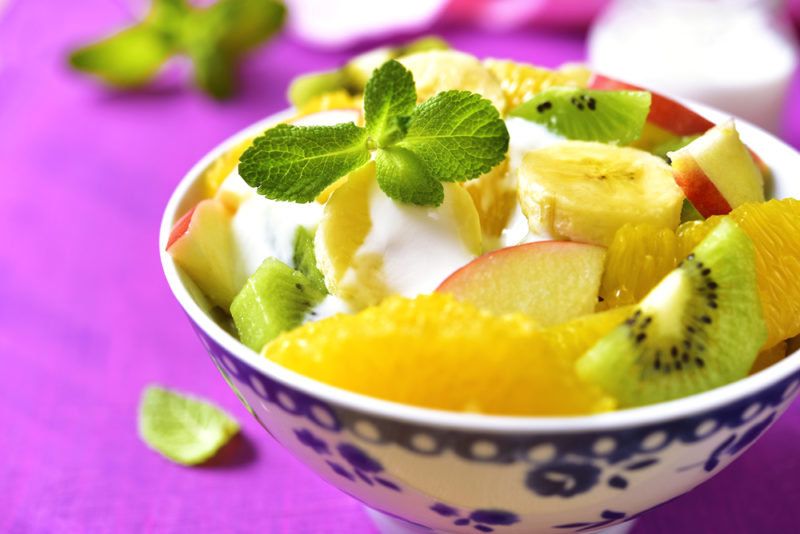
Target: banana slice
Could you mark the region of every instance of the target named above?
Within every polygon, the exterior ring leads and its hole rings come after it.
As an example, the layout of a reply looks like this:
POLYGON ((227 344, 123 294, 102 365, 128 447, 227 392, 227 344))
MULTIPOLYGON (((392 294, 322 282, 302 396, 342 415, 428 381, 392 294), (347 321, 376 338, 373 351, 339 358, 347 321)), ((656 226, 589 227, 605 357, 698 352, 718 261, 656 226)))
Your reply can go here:
POLYGON ((435 50, 409 55, 398 60, 413 74, 419 103, 435 96, 439 91, 452 90, 464 90, 480 94, 494 105, 502 115, 506 108, 506 96, 498 80, 478 59, 471 55, 453 50, 435 50))
POLYGON ((527 218, 532 232, 558 238, 592 243, 608 246, 617 229, 626 223, 649 223, 659 227, 676 228, 680 221, 683 194, 674 181, 670 167, 661 159, 638 149, 620 147, 593 142, 567 141, 527 153, 524 157, 519 172, 518 193, 522 209, 527 218))

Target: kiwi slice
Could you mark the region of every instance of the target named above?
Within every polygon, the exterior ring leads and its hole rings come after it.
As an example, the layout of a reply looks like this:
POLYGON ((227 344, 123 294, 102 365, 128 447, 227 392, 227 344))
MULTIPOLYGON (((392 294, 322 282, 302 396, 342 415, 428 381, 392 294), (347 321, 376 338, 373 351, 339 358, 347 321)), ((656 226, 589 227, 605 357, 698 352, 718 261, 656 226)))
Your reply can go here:
POLYGON ((259 353, 265 344, 283 332, 301 325, 313 307, 325 297, 303 273, 274 258, 267 258, 248 280, 244 287, 233 300, 230 309, 241 342, 259 353))
POLYGON ((576 371, 584 380, 598 385, 617 399, 619 407, 633 407, 679 398, 720 386, 746 376, 766 338, 767 331, 757 290, 753 246, 746 234, 728 217, 692 251, 686 259, 646 296, 627 320, 600 340, 576 362, 576 371))
POLYGON ((706 219, 700 213, 688 199, 684 199, 682 207, 680 221, 682 223, 690 221, 702 221, 706 219))
POLYGON ((323 273, 317 268, 314 244, 314 232, 303 226, 298 226, 294 236, 293 249, 293 266, 305 275, 319 292, 325 295, 328 294, 323 273))
POLYGON ((605 91, 568 87, 551 87, 541 91, 511 111, 510 116, 514 116, 545 125, 552 131, 571 140, 594 141, 620 145, 626 145, 640 137, 650 108, 651 94, 646 91, 605 91))

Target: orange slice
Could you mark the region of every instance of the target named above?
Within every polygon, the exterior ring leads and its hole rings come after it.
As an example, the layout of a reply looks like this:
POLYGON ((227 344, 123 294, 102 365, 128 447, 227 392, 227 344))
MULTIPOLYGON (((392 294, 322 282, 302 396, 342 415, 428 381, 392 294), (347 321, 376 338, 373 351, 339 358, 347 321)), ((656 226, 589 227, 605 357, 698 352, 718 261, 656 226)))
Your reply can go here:
POLYGON ((572 363, 601 337, 621 322, 631 312, 626 307, 587 316, 547 329, 540 329, 533 320, 521 314, 494 316, 478 310, 470 304, 455 300, 451 295, 435 293, 411 299, 396 296, 354 315, 341 314, 306 325, 284 334, 265 347, 264 355, 282 365, 304 375, 347 390, 402 403, 438 409, 496 414, 545 415, 585 414, 614 409, 614 401, 595 387, 582 382, 574 372, 572 363))

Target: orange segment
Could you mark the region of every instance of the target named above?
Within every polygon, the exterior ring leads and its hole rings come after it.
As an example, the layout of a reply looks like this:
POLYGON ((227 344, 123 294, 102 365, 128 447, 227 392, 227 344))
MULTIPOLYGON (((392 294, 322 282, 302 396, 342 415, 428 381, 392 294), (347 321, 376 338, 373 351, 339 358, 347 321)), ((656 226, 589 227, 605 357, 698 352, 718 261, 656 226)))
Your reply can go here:
POLYGON ((213 197, 220 185, 237 166, 241 155, 252 143, 254 139, 246 139, 225 152, 213 161, 202 173, 202 178, 206 188, 206 193, 205 198, 213 197))
MULTIPOLYGON (((746 203, 735 209, 729 214, 752 240, 754 245, 758 288, 769 333, 764 347, 769 348, 783 340, 800 334, 800 200, 785 199, 759 203, 746 203)), ((604 277, 600 293, 609 306, 627 304, 640 298, 668 272, 668 265, 681 259, 719 223, 721 216, 714 216, 702 222, 683 223, 675 233, 644 226, 620 229, 609 249, 604 277), (657 261, 645 258, 658 250, 667 256, 657 261)))
POLYGON ((582 382, 574 372, 573 363, 588 348, 625 318, 630 310, 621 308, 580 318, 549 329, 540 329, 533 320, 521 314, 493 316, 455 299, 450 295, 437 293, 410 299, 396 296, 354 315, 342 314, 303 326, 283 335, 265 347, 264 355, 282 365, 306 376, 352 391, 397 402, 439 409, 497 414, 558 415, 591 413, 613 409, 614 402, 595 387, 582 382))
POLYGON ((625 224, 614 235, 608 249, 606 264, 599 294, 602 299, 600 308, 612 308, 638 303, 665 276, 677 266, 679 256, 679 242, 675 232, 667 228, 658 228, 649 224, 625 224))
POLYGON ((485 237, 496 238, 500 237, 508 222, 517 203, 517 195, 515 177, 508 172, 509 166, 509 161, 507 157, 505 160, 488 172, 479 177, 462 184, 472 198, 479 217, 481 229, 485 237))
POLYGON ((501 60, 489 58, 483 61, 484 66, 498 79, 506 97, 507 109, 511 110, 543 89, 554 86, 568 86, 585 87, 591 74, 589 70, 579 65, 564 65, 559 70, 555 70, 507 60, 501 60))

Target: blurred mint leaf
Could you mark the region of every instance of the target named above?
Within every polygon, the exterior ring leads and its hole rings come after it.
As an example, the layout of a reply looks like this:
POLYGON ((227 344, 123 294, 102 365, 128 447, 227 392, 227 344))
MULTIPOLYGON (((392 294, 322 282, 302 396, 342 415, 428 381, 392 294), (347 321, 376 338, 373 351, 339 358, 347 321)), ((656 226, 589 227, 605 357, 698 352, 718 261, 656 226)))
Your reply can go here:
POLYGON ((366 85, 364 99, 365 124, 368 134, 378 146, 385 146, 392 143, 398 136, 406 134, 408 120, 397 120, 401 117, 410 115, 416 104, 416 90, 412 74, 398 62, 394 60, 389 60, 373 72, 366 85))
POLYGON ((187 465, 199 464, 209 459, 239 431, 239 424, 232 418, 216 407, 204 401, 186 396, 157 386, 148 386, 143 393, 138 416, 138 427, 141 438, 152 448, 173 461, 187 465))
POLYGON ((69 58, 72 66, 78 69, 96 74, 110 84, 124 87, 139 86, 148 82, 158 69, 173 54, 173 49, 160 32, 149 26, 141 25, 127 29, 105 40, 76 51, 69 58))
POLYGON ((416 155, 432 176, 441 181, 464 181, 475 178, 488 171, 504 160, 508 147, 509 135, 504 123, 495 107, 480 95, 466 91, 451 90, 441 92, 414 108, 406 136, 395 145, 407 149, 416 155))
POLYGON ((239 174, 250 186, 258 188, 258 193, 275 200, 288 200, 298 202, 311 202, 329 185, 349 172, 362 166, 370 160, 370 153, 366 145, 367 131, 351 122, 330 126, 298 126, 281 124, 264 132, 240 157, 239 174))
POLYGON ((74 51, 70 56, 70 62, 73 67, 97 76, 114 86, 123 87, 141 87, 149 82, 163 63, 175 54, 187 54, 194 63, 195 79, 199 87, 215 98, 226 98, 232 94, 235 86, 235 72, 244 54, 273 35, 282 25, 286 11, 284 5, 276 0, 222 0, 206 8, 197 8, 182 0, 154 0, 150 12, 142 22, 102 41, 74 51))

